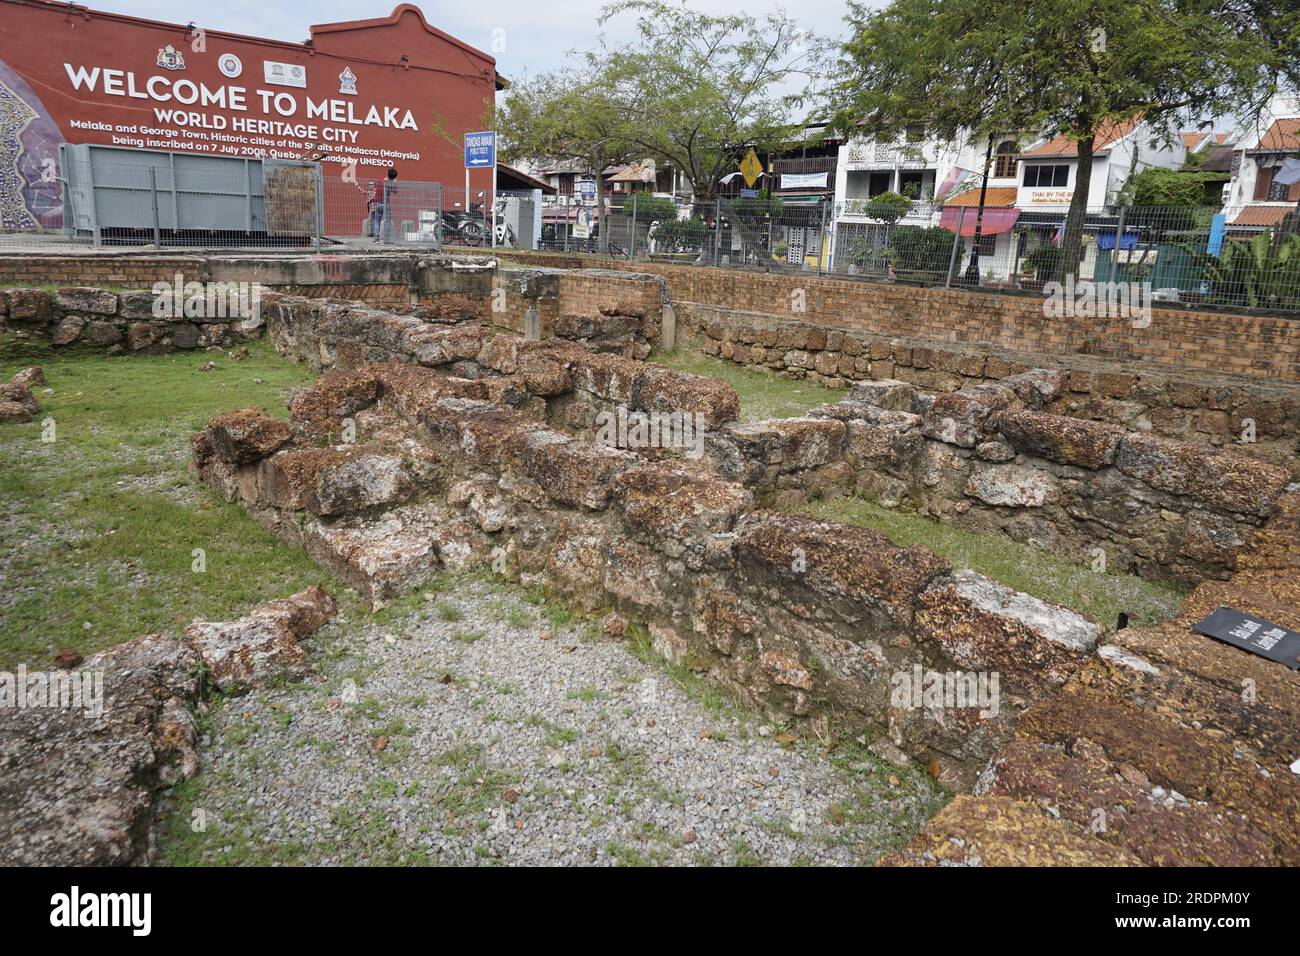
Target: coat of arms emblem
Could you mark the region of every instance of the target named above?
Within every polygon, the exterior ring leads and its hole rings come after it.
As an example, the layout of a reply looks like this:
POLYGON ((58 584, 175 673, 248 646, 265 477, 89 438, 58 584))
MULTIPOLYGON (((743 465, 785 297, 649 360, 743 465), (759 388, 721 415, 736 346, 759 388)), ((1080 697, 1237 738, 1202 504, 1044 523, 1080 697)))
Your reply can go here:
POLYGON ((350 68, 345 66, 344 71, 339 74, 340 85, 339 92, 342 94, 353 95, 357 95, 357 78, 350 68))
POLYGON ((158 50, 156 65, 170 71, 183 70, 187 68, 182 54, 170 44, 158 50))

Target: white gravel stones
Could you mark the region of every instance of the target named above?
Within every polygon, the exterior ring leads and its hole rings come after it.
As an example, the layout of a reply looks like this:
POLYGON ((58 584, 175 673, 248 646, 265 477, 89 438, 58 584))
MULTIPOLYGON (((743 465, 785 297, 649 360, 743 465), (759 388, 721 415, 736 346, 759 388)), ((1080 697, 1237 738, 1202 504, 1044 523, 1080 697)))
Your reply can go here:
POLYGON ((689 696, 657 662, 642 662, 626 643, 600 638, 596 626, 550 622, 512 586, 466 578, 455 581, 406 621, 360 627, 344 621, 328 625, 308 642, 319 672, 307 684, 257 691, 216 708, 198 795, 178 812, 206 811, 201 856, 207 862, 256 859, 264 862, 608 865, 621 863, 706 864, 764 863, 867 864, 912 834, 941 801, 926 776, 879 762, 864 751, 836 760, 742 711, 716 706, 715 694, 689 696))

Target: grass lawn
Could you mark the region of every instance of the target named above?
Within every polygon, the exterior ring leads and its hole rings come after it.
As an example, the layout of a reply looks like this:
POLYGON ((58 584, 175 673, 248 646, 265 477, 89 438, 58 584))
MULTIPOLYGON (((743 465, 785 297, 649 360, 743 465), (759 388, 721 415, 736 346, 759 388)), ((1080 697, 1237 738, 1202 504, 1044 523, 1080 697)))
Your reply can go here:
POLYGON ((283 417, 289 389, 311 383, 313 372, 279 357, 262 341, 250 345, 251 358, 238 363, 224 353, 193 352, 156 356, 53 353, 9 339, 0 342, 0 382, 28 364, 42 364, 48 385, 34 390, 43 408, 30 425, 0 425, 0 670, 21 663, 43 667, 61 647, 93 652, 150 631, 177 632, 195 616, 221 620, 237 616, 259 601, 284 596, 314 583, 337 584, 301 551, 277 541, 236 504, 228 504, 188 473, 189 437, 214 414, 244 405, 259 405, 283 417), (42 442, 42 421, 54 420, 55 441, 42 442), (205 551, 206 571, 193 571, 195 548, 205 551), (217 368, 206 373, 199 368, 211 359, 217 368))
POLYGON ((672 351, 652 356, 650 361, 675 370, 715 378, 733 386, 740 398, 740 420, 745 423, 800 416, 813 407, 846 399, 848 391, 831 389, 809 381, 787 378, 770 370, 741 365, 702 353, 689 344, 685 344, 672 351))
POLYGON ((842 498, 813 502, 803 510, 817 517, 881 530, 900 546, 923 545, 948 559, 956 568, 969 568, 1011 588, 1072 609, 1113 631, 1120 611, 1128 613, 1132 626, 1148 626, 1172 619, 1186 594, 1175 587, 1125 574, 1098 574, 1088 567, 1059 559, 1040 549, 998 535, 959 528, 899 509, 889 509, 864 499, 842 498))

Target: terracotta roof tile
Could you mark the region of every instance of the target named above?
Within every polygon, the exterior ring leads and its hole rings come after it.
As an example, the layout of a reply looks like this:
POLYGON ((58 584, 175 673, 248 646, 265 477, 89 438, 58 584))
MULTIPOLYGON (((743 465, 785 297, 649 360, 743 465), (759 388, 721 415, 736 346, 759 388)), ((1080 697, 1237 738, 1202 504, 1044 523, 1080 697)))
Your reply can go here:
POLYGON ((1277 119, 1260 140, 1255 150, 1284 150, 1289 151, 1300 150, 1300 118, 1277 119))
POLYGON ((1295 206, 1246 206, 1238 215, 1231 224, 1235 226, 1256 226, 1269 227, 1277 225, 1289 214, 1295 211, 1295 206))
MULTIPOLYGON (((1119 121, 1107 121, 1099 128, 1094 140, 1094 156, 1105 155, 1114 144, 1135 129, 1141 121, 1141 115, 1136 115, 1127 120, 1119 121)), ((1059 135, 1048 142, 1022 152, 1021 157, 1026 158, 1062 156, 1078 156, 1078 142, 1064 135, 1059 135)))
MULTIPOLYGON (((985 208, 1008 208, 1015 206, 1017 195, 1017 187, 990 187, 987 191, 985 202, 985 208)), ((978 207, 979 203, 980 191, 979 187, 974 187, 953 197, 944 203, 944 207, 978 207)))

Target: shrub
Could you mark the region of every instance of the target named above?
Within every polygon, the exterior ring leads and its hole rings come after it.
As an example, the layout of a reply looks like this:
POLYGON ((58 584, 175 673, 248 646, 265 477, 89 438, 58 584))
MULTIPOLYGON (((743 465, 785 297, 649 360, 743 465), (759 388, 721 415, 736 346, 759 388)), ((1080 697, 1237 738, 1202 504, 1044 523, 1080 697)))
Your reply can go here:
MULTIPOLYGON (((676 204, 670 198, 654 196, 650 191, 638 191, 634 194, 636 206, 636 215, 638 223, 643 222, 647 224, 675 220, 679 217, 676 204)), ((625 215, 631 216, 632 206, 632 197, 629 197, 624 209, 625 215)))
POLYGON ((1025 270, 1032 273, 1038 278, 1046 279, 1056 274, 1063 258, 1063 251, 1059 246, 1043 245, 1034 250, 1022 260, 1022 265, 1025 270))
POLYGON ((915 272, 920 271, 944 273, 947 268, 952 249, 954 234, 951 230, 940 227, 898 226, 893 231, 888 249, 888 256, 897 272, 915 272))
POLYGON ((697 251, 709 237, 709 227, 703 219, 694 217, 686 220, 676 219, 669 221, 660 221, 655 228, 652 237, 656 243, 656 252, 674 252, 697 251))
POLYGON ((868 217, 890 223, 896 222, 909 212, 912 206, 912 200, 896 192, 886 192, 877 195, 868 201, 864 206, 863 212, 868 217))

